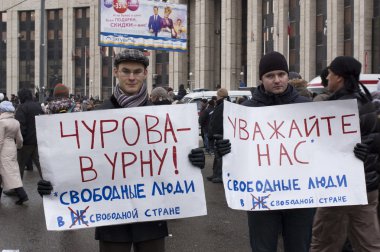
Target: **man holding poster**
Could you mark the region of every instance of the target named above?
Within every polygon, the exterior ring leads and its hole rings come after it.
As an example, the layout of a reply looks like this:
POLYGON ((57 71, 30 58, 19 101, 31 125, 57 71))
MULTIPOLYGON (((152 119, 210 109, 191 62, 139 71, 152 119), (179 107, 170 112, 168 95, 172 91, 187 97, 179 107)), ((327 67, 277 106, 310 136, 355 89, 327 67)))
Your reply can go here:
POLYGON ((313 237, 310 251, 315 252, 341 251, 347 236, 355 252, 356 251, 380 251, 380 233, 377 213, 379 178, 379 171, 380 165, 378 160, 380 148, 380 123, 377 117, 376 109, 371 101, 372 99, 366 87, 360 83, 359 78, 361 70, 361 63, 352 57, 346 56, 339 56, 334 59, 328 68, 328 73, 327 77, 328 83, 327 90, 333 94, 327 100, 339 100, 356 99, 359 107, 360 125, 361 135, 363 143, 356 146, 355 151, 356 156, 364 162, 365 176, 367 193, 368 205, 341 206, 325 208, 318 208, 316 214, 313 229, 313 237), (358 84, 360 84, 366 94, 362 93, 358 84))
MULTIPOLYGON (((315 209, 305 208, 303 209, 292 209, 272 211, 252 211, 248 212, 248 221, 252 251, 276 251, 278 235, 282 230, 283 235, 285 251, 289 251, 308 252, 311 238, 311 229, 315 209)), ((270 52, 262 57, 259 66, 259 75, 262 84, 258 86, 253 94, 252 99, 245 102, 243 105, 254 107, 269 106, 296 103, 309 102, 308 98, 299 95, 292 85, 288 85, 288 75, 289 73, 287 61, 283 55, 277 52, 270 52)))
MULTIPOLYGON (((132 109, 136 107, 141 107, 153 105, 148 99, 147 86, 145 82, 149 60, 141 51, 133 49, 125 49, 115 56, 114 63, 114 74, 118 80, 114 93, 109 100, 105 101, 99 109, 112 109, 131 108, 130 114, 133 115, 132 109)), ((165 251, 165 237, 168 235, 167 224, 162 218, 155 221, 150 221, 144 218, 142 222, 126 224, 97 226, 95 230, 95 239, 99 241, 100 252, 125 251, 131 251, 133 246, 133 251, 156 251, 161 252, 165 251)), ((153 207, 155 198, 146 199, 149 195, 145 194, 144 187, 148 185, 148 181, 146 184, 136 184, 132 187, 122 186, 123 200, 122 202, 119 197, 115 197, 116 204, 121 205, 131 204, 131 200, 140 198, 153 207), (127 189, 131 192, 130 197, 124 198, 127 189)), ((205 163, 204 154, 201 149, 193 149, 188 157, 192 165, 203 168, 205 163)), ((38 184, 38 192, 42 195, 49 195, 52 190, 52 185, 47 181, 40 181, 38 184)), ((70 227, 75 225, 79 222, 86 224, 91 222, 85 222, 82 216, 88 208, 77 214, 74 210, 73 215, 77 215, 76 219, 70 227)), ((141 212, 142 217, 147 218, 161 212, 162 208, 158 208, 155 213, 149 209, 141 212)), ((112 145, 116 145, 126 139, 126 134, 115 134, 115 138, 112 145)), ((137 133, 129 130, 127 134, 138 139, 141 135, 145 134, 138 130, 137 133)), ((164 165, 166 155, 166 151, 162 156, 158 156, 159 161, 164 165)), ((117 152, 113 159, 108 159, 115 169, 116 164, 117 152)), ((132 169, 129 175, 129 179, 135 178, 137 171, 132 169)), ((137 159, 135 155, 135 159, 130 162, 123 157, 123 166, 129 166, 125 162, 134 163, 137 159)), ((114 212, 111 216, 120 217, 122 220, 127 214, 127 210, 125 215, 120 215, 114 212)), ((146 129, 157 132, 156 127, 158 122, 154 125, 146 129)), ((127 116, 124 120, 130 119, 137 124, 139 120, 127 116)), ((180 155, 173 146, 172 156, 180 155)), ((146 163, 150 163, 141 157, 141 167, 146 163)), ((107 167, 99 165, 103 173, 106 173, 107 167)), ((104 193, 107 188, 112 188, 107 186, 102 189, 94 189, 104 193)), ((122 155, 135 153, 126 152, 126 146, 122 155)), ((89 217, 90 221, 95 224, 95 218, 89 217)), ((109 201, 107 208, 111 208, 112 201, 109 201)), ((154 116, 145 117, 145 122, 154 116)), ((106 114, 115 114, 119 111, 114 111, 106 114)), ((145 150, 136 150, 136 153, 141 153, 145 150)), ((62 198, 67 194, 61 194, 60 198, 62 203, 62 198)), ((100 220, 104 214, 97 214, 100 220)), ((97 200, 93 200, 99 202, 101 200, 99 195, 97 200)), ((175 214, 174 210, 166 214, 175 214)), ((81 116, 85 122, 86 115, 81 116)), ((153 174, 151 174, 148 178, 152 180, 153 174)), ((91 131, 95 133, 95 121, 93 130, 91 131)), ((154 154, 157 158, 158 154, 153 150, 154 154)), ((115 130, 104 130, 110 132, 116 131, 115 130)), ((180 189, 176 188, 177 191, 180 195, 180 189)), ((88 188, 83 190, 89 193, 88 188)), ((116 125, 122 124, 116 121, 116 125)), ((59 194, 56 190, 53 194, 59 194)), ((134 209, 138 210, 136 204, 134 209)), ((130 146, 136 148, 134 144, 130 146)), ((175 163, 180 162, 175 159, 175 163)), ((154 181, 154 185, 159 184, 154 181)), ((139 220, 139 215, 135 217, 139 220)), ((90 170, 88 167, 84 170, 90 170)), ((114 175, 112 172, 112 181, 114 175)))
MULTIPOLYGON (((310 246, 312 230, 312 226, 315 208, 301 208, 299 209, 271 210, 265 211, 248 211, 248 221, 251 247, 253 252, 260 252, 277 251, 278 234, 282 233, 284 241, 285 252, 308 252, 310 246)), ((264 55, 260 61, 259 68, 259 76, 262 83, 255 90, 251 99, 241 105, 252 107, 259 107, 298 103, 311 102, 308 98, 299 95, 293 86, 288 84, 288 75, 289 73, 287 61, 283 55, 275 51, 264 55)), ((216 141, 216 150, 222 155, 227 154, 230 150, 229 139, 225 139, 216 141)))

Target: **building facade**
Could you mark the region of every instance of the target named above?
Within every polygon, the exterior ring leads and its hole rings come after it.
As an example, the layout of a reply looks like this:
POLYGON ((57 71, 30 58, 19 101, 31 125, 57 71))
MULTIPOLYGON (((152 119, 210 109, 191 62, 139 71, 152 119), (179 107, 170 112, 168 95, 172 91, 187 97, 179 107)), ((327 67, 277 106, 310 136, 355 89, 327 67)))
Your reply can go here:
MULTIPOLYGON (((168 4, 173 3, 187 4, 188 8, 188 49, 186 53, 159 51, 148 51, 151 63, 148 69, 149 75, 147 81, 150 90, 155 86, 170 86, 176 90, 181 83, 190 89, 199 88, 215 89, 219 86, 232 90, 242 86, 255 86, 259 85, 258 74, 258 64, 262 55, 273 50, 283 53, 288 60, 291 71, 299 72, 305 80, 312 80, 334 58, 339 55, 351 55, 363 63, 362 73, 380 73, 380 0, 374 0, 237 0, 170 0, 168 4)), ((115 82, 112 73, 112 62, 114 54, 122 48, 105 48, 98 45, 99 22, 98 1, 86 0, 70 1, 46 0, 43 15, 41 15, 41 0, 0 1, 0 92, 14 94, 23 86, 37 92, 41 86, 47 96, 56 83, 65 83, 73 94, 104 99, 112 93, 115 82), (40 65, 47 66, 41 70, 40 65), (46 30, 42 35, 40 30, 46 30)))

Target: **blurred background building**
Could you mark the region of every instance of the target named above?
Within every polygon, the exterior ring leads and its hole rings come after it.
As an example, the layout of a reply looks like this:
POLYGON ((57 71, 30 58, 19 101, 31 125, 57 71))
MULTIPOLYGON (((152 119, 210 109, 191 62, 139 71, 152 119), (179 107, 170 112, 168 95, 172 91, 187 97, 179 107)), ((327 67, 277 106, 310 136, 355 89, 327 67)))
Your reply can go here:
MULTIPOLYGON (((167 2, 188 4, 188 51, 184 53, 161 51, 146 51, 151 61, 147 82, 150 90, 155 86, 170 86, 176 90, 180 84, 185 84, 189 89, 202 88, 214 89, 219 85, 228 89, 236 89, 240 86, 256 86, 258 82, 258 66, 261 56, 266 53, 275 50, 284 54, 288 60, 291 71, 299 72, 305 80, 309 80, 318 75, 335 56, 342 55, 353 56, 363 63, 362 73, 380 73, 380 0, 198 0, 171 0, 167 2)), ((111 95, 115 82, 112 75, 112 61, 114 54, 121 48, 98 47, 99 16, 97 0, 78 0, 74 1, 46 0, 44 8, 44 21, 41 25, 41 0, 0 0, 0 91, 9 94, 16 93, 19 88, 26 87, 36 92, 41 85, 48 96, 56 83, 63 83, 68 86, 73 94, 103 99, 111 95), (40 76, 40 50, 44 50, 44 76, 40 76), (45 34, 41 35, 41 26, 45 30, 45 34), (46 38, 41 44, 41 37, 46 38)))

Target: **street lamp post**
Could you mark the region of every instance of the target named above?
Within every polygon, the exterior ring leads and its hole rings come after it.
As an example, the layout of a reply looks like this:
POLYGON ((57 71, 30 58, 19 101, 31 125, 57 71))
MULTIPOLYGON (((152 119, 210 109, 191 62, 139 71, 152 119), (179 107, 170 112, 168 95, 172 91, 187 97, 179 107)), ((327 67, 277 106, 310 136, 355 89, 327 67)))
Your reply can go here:
MULTIPOLYGON (((40 91, 44 91, 45 71, 45 0, 41 0, 41 11, 40 16, 41 14, 40 33, 40 78, 39 87, 40 91)), ((39 101, 40 103, 44 102, 44 93, 42 93, 39 97, 39 101)))
POLYGON ((189 72, 188 87, 190 90, 191 92, 192 88, 192 78, 191 80, 193 73, 191 72, 189 72))
POLYGON ((240 80, 239 87, 245 87, 244 74, 243 70, 241 73, 240 71, 240 80))

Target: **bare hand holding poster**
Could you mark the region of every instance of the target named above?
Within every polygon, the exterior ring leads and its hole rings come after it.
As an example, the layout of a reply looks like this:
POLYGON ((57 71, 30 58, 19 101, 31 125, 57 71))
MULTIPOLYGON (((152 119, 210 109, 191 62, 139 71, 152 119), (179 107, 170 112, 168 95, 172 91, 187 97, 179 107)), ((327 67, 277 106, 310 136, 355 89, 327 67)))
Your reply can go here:
POLYGON ((124 223, 193 217, 206 214, 206 207, 202 175, 199 168, 192 166, 188 159, 189 150, 198 147, 198 128, 196 106, 192 105, 155 106, 50 115, 38 116, 36 122, 40 159, 44 179, 51 181, 54 189, 51 196, 44 197, 44 207, 47 226, 48 230, 62 230, 83 228, 124 223))
POLYGON ((230 208, 253 211, 283 209, 367 204, 363 162, 355 157, 353 151, 355 144, 361 141, 357 105, 355 100, 345 100, 343 101, 332 101, 252 108, 233 104, 226 102, 224 106, 224 138, 230 139, 232 147, 231 152, 223 157, 223 178, 227 201, 230 208))

